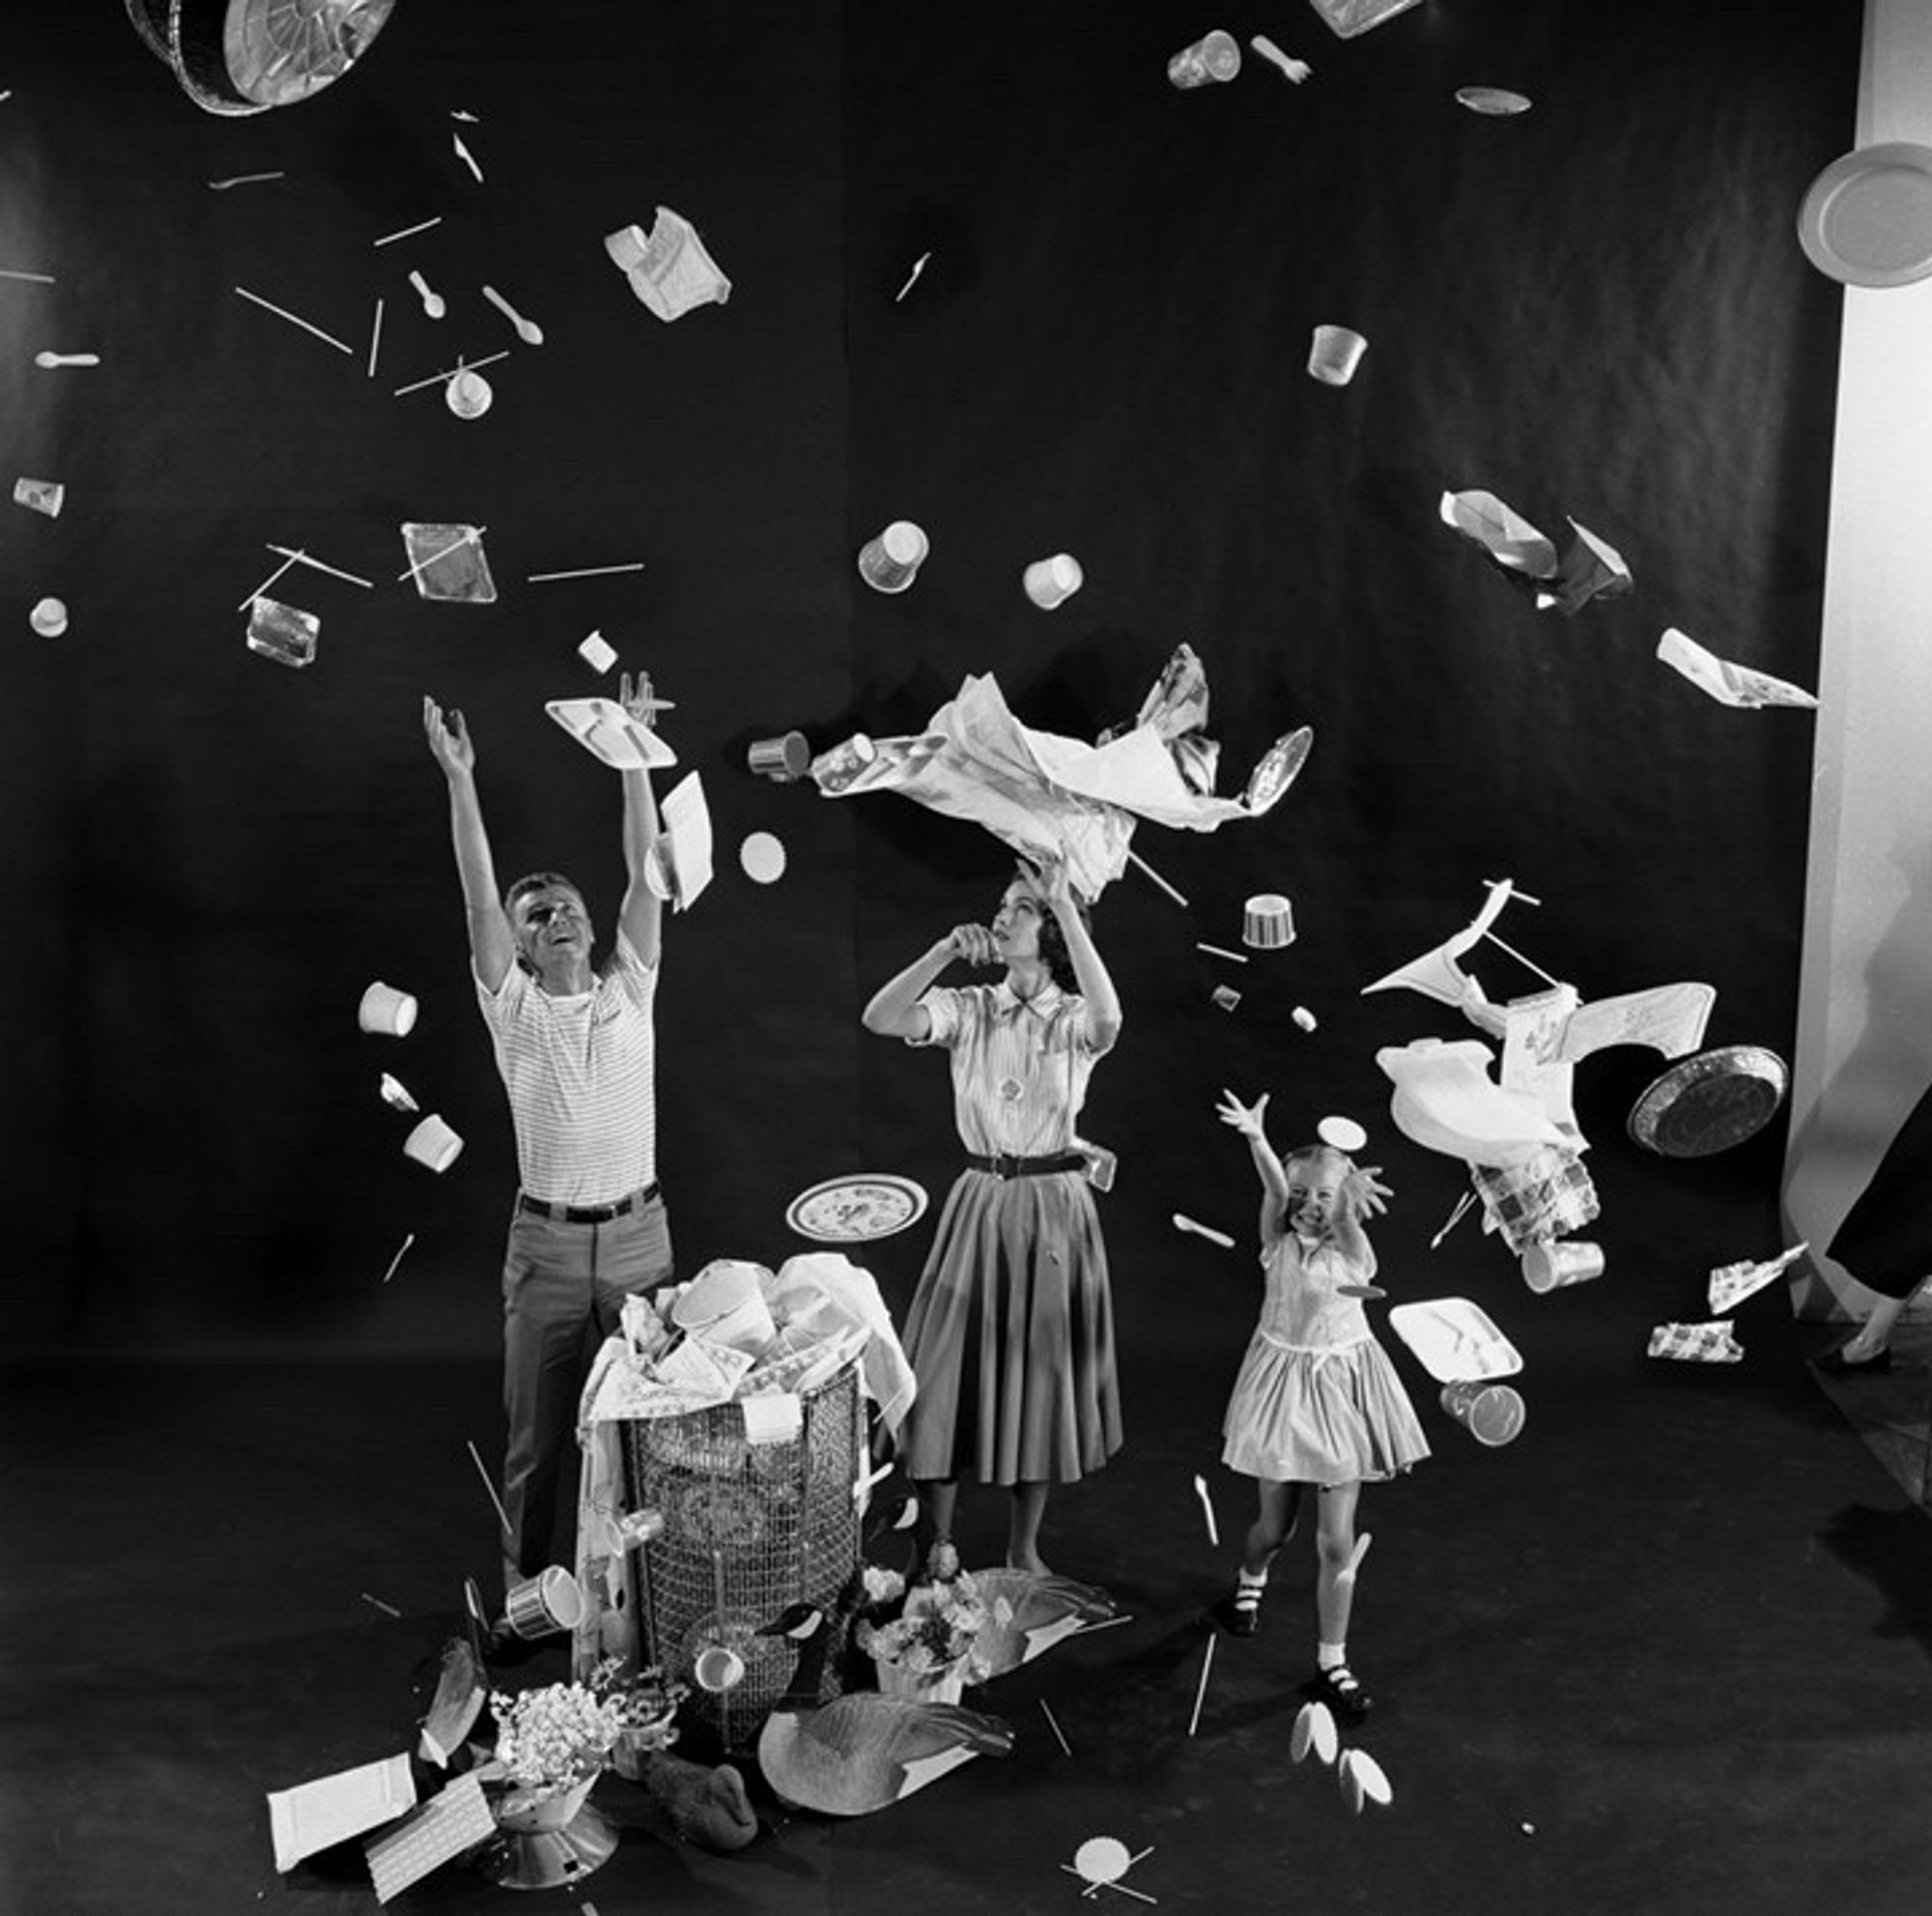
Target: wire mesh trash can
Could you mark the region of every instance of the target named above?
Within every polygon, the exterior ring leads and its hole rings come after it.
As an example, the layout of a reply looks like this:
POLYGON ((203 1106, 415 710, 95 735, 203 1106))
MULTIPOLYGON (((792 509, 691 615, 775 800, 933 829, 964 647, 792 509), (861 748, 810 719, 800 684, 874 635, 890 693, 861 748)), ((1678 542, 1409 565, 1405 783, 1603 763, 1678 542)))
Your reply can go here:
MULTIPOLYGON (((801 1428, 790 1441, 753 1444, 747 1437, 743 1403, 732 1401, 675 1416, 629 1419, 622 1425, 626 1508, 660 1510, 665 1526, 655 1538, 636 1546, 632 1568, 644 1658, 692 1688, 690 1703, 732 1749, 749 1745, 792 1681, 801 1647, 792 1638, 756 1634, 796 1602, 832 1609, 860 1561, 860 1521, 853 1492, 867 1449, 857 1360, 801 1397, 801 1428)), ((820 1698, 836 1693, 837 1673, 829 1657, 820 1698)))

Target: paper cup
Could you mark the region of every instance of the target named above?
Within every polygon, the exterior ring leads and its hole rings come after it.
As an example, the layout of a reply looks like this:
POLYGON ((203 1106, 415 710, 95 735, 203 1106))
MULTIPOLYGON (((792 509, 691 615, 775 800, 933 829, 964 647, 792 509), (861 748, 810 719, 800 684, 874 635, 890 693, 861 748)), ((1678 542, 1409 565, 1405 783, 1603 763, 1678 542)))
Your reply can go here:
POLYGON ((1216 29, 1172 57, 1168 66, 1168 77, 1174 86, 1184 89, 1232 80, 1239 71, 1241 61, 1239 45, 1229 33, 1216 29))
POLYGON ((358 1021, 363 1032, 406 1037, 412 1028, 417 1015, 417 1000, 409 993, 378 982, 370 985, 363 994, 358 1011, 358 1021))
POLYGON ((714 1644, 700 1652, 694 1661, 693 1675, 697 1687, 709 1694, 716 1695, 728 1691, 742 1681, 746 1673, 746 1666, 742 1657, 733 1648, 714 1644))
POLYGON ((923 530, 911 521, 895 521, 863 547, 858 559, 858 569, 867 585, 884 593, 896 593, 908 588, 930 548, 923 530))
POLYGON ((63 601, 53 597, 43 597, 33 608, 30 614, 30 623, 36 634, 50 638, 62 636, 68 627, 68 613, 63 601))
POLYGON ((810 761, 810 744, 802 732, 791 730, 780 737, 753 741, 748 752, 748 763, 753 772, 779 782, 791 782, 803 776, 810 761))
POLYGON ((1355 330, 1336 325, 1318 325, 1314 329, 1307 370, 1319 382, 1338 386, 1350 384, 1367 347, 1367 340, 1355 330))
POLYGON ((1028 564, 1023 575, 1023 585, 1027 595, 1037 607, 1046 610, 1054 610, 1081 587, 1084 576, 1078 563, 1070 555, 1059 554, 1028 564))
POLYGON ((1549 1242, 1533 1244, 1522 1252, 1520 1262, 1524 1281, 1531 1290, 1539 1294, 1595 1278, 1604 1273, 1605 1259, 1601 1245, 1580 1241, 1549 1242))
POLYGON ((1247 899, 1244 907, 1243 943, 1252 949, 1266 950, 1283 948, 1293 942, 1295 936, 1291 900, 1281 895, 1258 895, 1247 899))
POLYGON ((1513 1388, 1503 1385, 1474 1381, 1446 1384, 1439 1396, 1443 1410, 1468 1429, 1480 1444, 1495 1448, 1513 1441, 1521 1429, 1525 1415, 1521 1396, 1513 1388))
POLYGON ((809 768, 810 776, 823 793, 836 794, 853 783, 877 758, 877 749, 869 737, 862 733, 855 733, 848 739, 814 758, 809 768))
POLYGON ((582 1590, 569 1571, 554 1565, 508 1589, 505 1601, 505 1621, 512 1632, 523 1641, 533 1641, 575 1628, 585 1609, 582 1590))
POLYGON ((403 1148, 406 1155, 439 1174, 445 1171, 461 1153, 465 1141, 440 1116, 432 1114, 423 1118, 405 1140, 403 1148))
POLYGON ((489 382, 472 370, 463 370, 445 382, 445 399, 450 411, 460 418, 472 419, 488 411, 493 401, 494 393, 489 382))
POLYGON ((671 1310, 672 1321, 692 1336, 711 1346, 725 1346, 756 1358, 776 1337, 776 1327, 765 1301, 756 1267, 737 1260, 716 1260, 702 1269, 671 1310))

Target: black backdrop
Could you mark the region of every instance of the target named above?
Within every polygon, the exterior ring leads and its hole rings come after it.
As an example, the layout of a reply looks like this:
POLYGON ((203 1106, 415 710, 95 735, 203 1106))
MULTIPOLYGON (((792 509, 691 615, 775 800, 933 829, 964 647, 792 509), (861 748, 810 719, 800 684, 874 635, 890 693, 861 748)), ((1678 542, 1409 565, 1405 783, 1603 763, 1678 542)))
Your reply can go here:
MULTIPOLYGON (((55 273, 55 287, 0 281, 0 405, 16 472, 69 484, 63 517, 7 521, 4 865, 14 910, 0 955, 12 1053, 4 1100, 14 1350, 489 1349, 502 1216, 515 1178, 506 1118, 469 990, 441 789, 417 728, 425 690, 470 714, 500 868, 579 871, 608 930, 619 876, 615 783, 542 714, 543 700, 608 690, 573 654, 593 625, 678 702, 665 732, 704 779, 719 835, 719 882, 668 934, 661 1012, 663 1158, 681 1259, 785 1256, 784 1200, 835 1171, 893 1167, 942 1190, 955 1157, 941 1066, 859 1032, 864 995, 953 920, 988 910, 1007 862, 991 839, 888 796, 838 803, 749 776, 746 743, 796 725, 814 740, 915 729, 969 672, 992 672, 1026 721, 1084 736, 1129 713, 1178 641, 1207 662, 1227 788, 1289 725, 1316 728, 1309 769, 1268 819, 1195 839, 1143 828, 1136 847, 1191 901, 1186 911, 1130 872, 1096 914, 1128 1017, 1084 1127, 1122 1160, 1105 1214, 1143 1408, 1162 1362, 1192 1350, 1231 1366, 1253 1299, 1221 1254, 1170 1229, 1172 1210, 1249 1231, 1251 1174, 1210 1111, 1218 1088, 1270 1089, 1284 1140, 1329 1109, 1362 1118, 1400 1200, 1378 1242, 1403 1286, 1488 1295, 1527 1352, 1559 1335, 1625 1363, 1657 1317, 1689 1315, 1707 1264, 1774 1247, 1780 1126, 1719 1160, 1667 1164, 1629 1144, 1623 1113, 1661 1061, 1617 1050, 1578 1071, 1610 1272, 1533 1312, 1503 1252, 1465 1224, 1430 1265, 1426 1245, 1465 1179, 1392 1132, 1376 1047, 1467 1029, 1440 1006, 1359 986, 1447 935, 1505 872, 1546 902, 1506 915, 1502 934, 1591 997, 1693 977, 1719 987, 1708 1040, 1791 1049, 1811 722, 1719 708, 1650 657, 1666 624, 1768 672, 1815 683, 1838 294, 1800 255, 1792 219, 1808 180, 1851 142, 1859 14, 1666 0, 1435 0, 1350 43, 1289 2, 1220 24, 1268 34, 1315 68, 1299 88, 1252 57, 1234 85, 1177 93, 1165 60, 1214 21, 1161 7, 631 6, 406 0, 361 69, 304 106, 230 123, 195 111, 106 0, 11 24, 0 265, 55 273), (1440 492, 1480 485, 1558 534, 1569 512, 1626 554, 1637 589, 1568 620, 1536 612, 1435 518, 1440 492), (633 300, 599 242, 663 203, 696 220, 735 290, 668 328, 633 300), (480 522, 502 596, 491 609, 424 604, 398 583, 403 519, 480 522), (273 539, 380 583, 290 574, 279 588, 324 619, 318 663, 298 674, 247 652, 237 606, 274 564, 273 539), (924 525, 932 556, 903 597, 867 592, 851 556, 893 517, 924 525), (1283 957, 1231 968, 1193 949, 1236 943, 1245 895, 1292 895, 1301 937, 1283 957), (440 1180, 404 1160, 385 1069, 469 1140, 440 1180), (506 345, 491 414, 468 424, 403 382, 506 345), (1352 386, 1327 389, 1301 369, 1319 321, 1354 325, 1371 343, 1352 386), (411 1038, 363 1037, 354 1005, 375 976, 420 995, 411 1038), (1022 565, 1066 549, 1088 584, 1051 615, 1020 594, 1022 565), (774 888, 737 872, 737 843, 775 830, 792 860, 774 888), (1454 102, 1468 83, 1520 88, 1533 111, 1489 120, 1454 102), (475 291, 490 280, 547 329, 523 349, 475 291), (339 335, 347 356, 236 297, 241 284, 339 335), (532 586, 527 572, 638 559, 641 575, 532 586), (42 592, 68 600, 72 629, 49 643, 25 626, 42 592), (95 371, 38 371, 39 348, 102 353, 95 371), (404 279, 413 266, 451 301, 433 326, 404 279), (378 379, 363 372, 376 296, 387 301, 378 379), (274 168, 287 178, 213 193, 210 179, 274 168), (389 248, 372 240, 436 214, 440 227, 389 248), (479 187, 450 151, 459 129, 485 169, 479 187)), ((917 1274, 923 1229, 870 1253, 895 1301, 917 1274)), ((1496 997, 1536 984, 1493 952, 1473 962, 1496 997)))

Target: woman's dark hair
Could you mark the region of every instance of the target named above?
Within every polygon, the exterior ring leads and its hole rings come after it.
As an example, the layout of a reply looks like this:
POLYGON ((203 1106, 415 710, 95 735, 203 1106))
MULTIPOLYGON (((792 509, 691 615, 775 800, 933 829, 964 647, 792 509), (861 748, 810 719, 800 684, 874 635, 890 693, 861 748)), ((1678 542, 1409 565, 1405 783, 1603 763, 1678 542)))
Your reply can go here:
MULTIPOLYGON (((1039 916, 1038 951, 1054 984, 1065 993, 1077 993, 1080 987, 1063 931, 1056 918, 1042 905, 1039 916)), ((1075 898, 1074 903, 1083 925, 1091 926, 1091 914, 1086 902, 1075 898)))

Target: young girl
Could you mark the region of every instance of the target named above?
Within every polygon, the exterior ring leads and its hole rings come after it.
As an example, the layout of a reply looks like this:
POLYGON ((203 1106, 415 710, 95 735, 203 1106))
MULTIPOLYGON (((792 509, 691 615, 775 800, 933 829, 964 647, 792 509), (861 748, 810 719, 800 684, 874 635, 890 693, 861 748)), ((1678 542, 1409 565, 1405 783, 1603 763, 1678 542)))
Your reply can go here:
POLYGON ((921 1484, 926 1539, 950 1537, 962 1476, 1010 1490, 1007 1565, 1042 1575, 1038 1533, 1050 1487, 1098 1471, 1122 1444, 1107 1257, 1074 1130, 1094 1064, 1113 1046, 1122 1022, 1119 999, 1060 861, 1025 870, 1007 888, 990 927, 960 925, 881 987, 863 1013, 867 1030, 950 1050, 955 1122, 968 1161, 947 1198, 905 1326, 904 1347, 918 1378, 918 1394, 899 1436, 905 1474, 921 1484), (1000 968, 1002 983, 943 987, 935 980, 955 961, 1000 968))
POLYGON ((1357 1291, 1372 1280, 1378 1267, 1361 1220, 1383 1210, 1388 1191, 1343 1153, 1323 1144, 1305 1145, 1280 1160, 1264 1135, 1265 1094, 1250 1108, 1226 1092, 1216 1115, 1246 1136, 1264 1188, 1260 1226, 1266 1288, 1262 1315, 1243 1360, 1224 1420, 1224 1464, 1258 1480, 1259 1507, 1228 1611, 1235 1635, 1254 1634, 1272 1559, 1296 1526, 1303 1484, 1318 1487, 1318 1696, 1349 1720, 1366 1714, 1371 1700, 1348 1666, 1346 1642, 1357 1568, 1370 1537, 1356 1538, 1354 1524, 1359 1485, 1404 1473, 1430 1450, 1397 1373, 1370 1330, 1357 1291))

